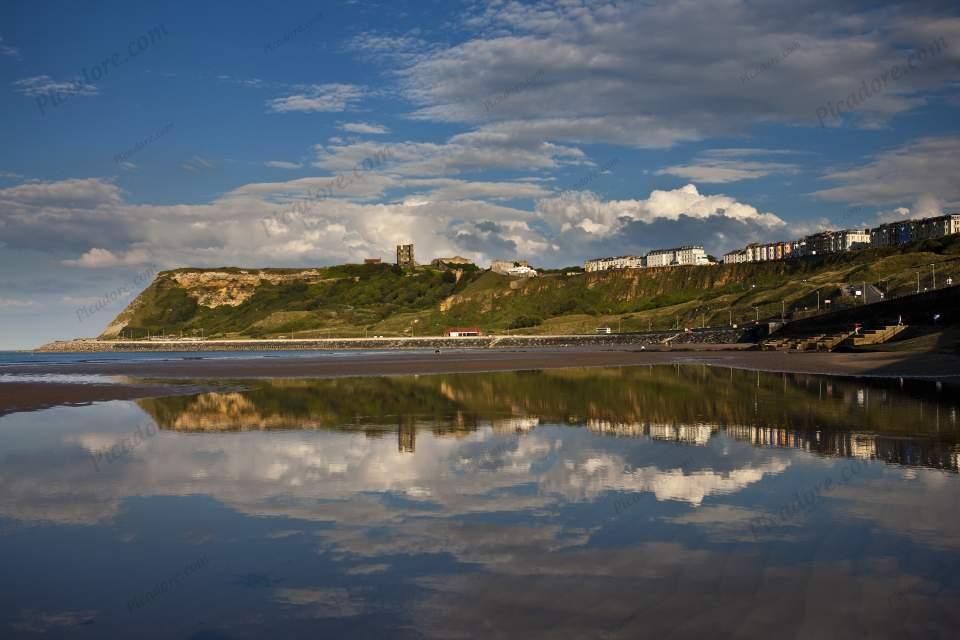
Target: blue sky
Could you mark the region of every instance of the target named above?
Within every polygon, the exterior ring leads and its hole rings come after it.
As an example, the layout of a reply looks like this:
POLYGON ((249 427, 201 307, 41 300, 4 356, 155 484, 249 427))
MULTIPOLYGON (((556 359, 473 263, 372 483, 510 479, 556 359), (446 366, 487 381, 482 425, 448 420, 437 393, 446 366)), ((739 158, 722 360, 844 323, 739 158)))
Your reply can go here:
POLYGON ((395 243, 413 241, 421 260, 460 253, 481 262, 517 256, 540 266, 576 265, 586 258, 698 242, 717 255, 750 241, 788 239, 815 231, 960 209, 958 117, 960 68, 960 18, 953 2, 706 1, 565 2, 520 2, 138 3, 5 2, 0 14, 0 348, 25 348, 56 338, 97 335, 140 287, 144 270, 185 266, 312 266, 391 256, 395 243))

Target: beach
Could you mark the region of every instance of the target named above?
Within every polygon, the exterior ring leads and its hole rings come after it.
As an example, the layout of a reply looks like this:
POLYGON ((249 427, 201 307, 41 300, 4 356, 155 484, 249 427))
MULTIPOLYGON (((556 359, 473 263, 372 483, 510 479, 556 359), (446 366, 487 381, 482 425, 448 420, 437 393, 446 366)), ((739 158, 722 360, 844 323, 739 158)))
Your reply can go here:
POLYGON ((960 357, 951 354, 904 352, 838 353, 795 353, 746 350, 744 345, 698 345, 682 349, 596 348, 588 347, 521 349, 422 350, 348 354, 335 357, 321 354, 298 357, 270 357, 198 358, 185 359, 172 353, 169 359, 141 361, 133 360, 7 365, 0 372, 9 376, 118 376, 115 382, 99 380, 96 384, 29 381, 0 383, 0 414, 60 405, 179 394, 208 388, 201 381, 238 380, 253 378, 317 378, 445 374, 589 367, 605 367, 692 364, 759 371, 849 376, 933 379, 944 380, 960 376, 960 357), (192 386, 165 385, 162 380, 191 380, 192 386))

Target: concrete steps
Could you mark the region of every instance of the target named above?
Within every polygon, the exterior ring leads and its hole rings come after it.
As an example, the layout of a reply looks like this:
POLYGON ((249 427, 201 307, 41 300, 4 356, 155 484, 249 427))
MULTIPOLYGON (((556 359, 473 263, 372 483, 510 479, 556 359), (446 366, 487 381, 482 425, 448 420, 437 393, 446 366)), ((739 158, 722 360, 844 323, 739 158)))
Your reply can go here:
POLYGON ((882 344, 888 341, 906 329, 907 325, 900 324, 884 326, 885 328, 866 331, 861 335, 852 337, 850 343, 854 346, 860 346, 882 344))
POLYGON ((844 332, 846 333, 828 334, 820 334, 799 338, 791 339, 785 338, 770 340, 763 343, 762 347, 764 350, 797 351, 832 351, 852 336, 854 332, 844 332))

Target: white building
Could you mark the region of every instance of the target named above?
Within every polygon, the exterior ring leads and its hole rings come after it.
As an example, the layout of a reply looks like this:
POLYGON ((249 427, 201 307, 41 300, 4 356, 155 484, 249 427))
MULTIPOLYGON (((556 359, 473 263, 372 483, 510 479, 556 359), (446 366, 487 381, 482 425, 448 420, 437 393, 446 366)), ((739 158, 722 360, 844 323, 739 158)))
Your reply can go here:
POLYGON ((842 252, 869 248, 871 243, 870 233, 869 229, 847 229, 837 233, 834 238, 835 243, 834 252, 842 252))
POLYGON ((522 267, 529 268, 529 263, 525 260, 517 260, 513 261, 507 260, 497 260, 492 261, 490 269, 494 272, 503 275, 512 275, 508 272, 513 269, 522 267))
POLYGON ((694 245, 690 246, 685 246, 672 250, 675 252, 674 263, 678 265, 690 266, 691 265, 706 265, 710 263, 703 246, 699 245, 694 245))
POLYGON ((674 250, 658 250, 650 251, 646 256, 646 266, 649 268, 669 266, 674 263, 675 254, 674 250))
POLYGON ((729 252, 723 256, 723 264, 738 264, 752 261, 752 256, 749 249, 742 249, 729 252))
POLYGON ((534 269, 525 265, 519 265, 507 269, 505 275, 524 278, 531 277, 538 277, 538 272, 534 269))
POLYGON ((589 260, 585 261, 583 269, 587 272, 594 272, 615 269, 644 268, 644 258, 639 256, 618 256, 616 257, 608 257, 589 260))

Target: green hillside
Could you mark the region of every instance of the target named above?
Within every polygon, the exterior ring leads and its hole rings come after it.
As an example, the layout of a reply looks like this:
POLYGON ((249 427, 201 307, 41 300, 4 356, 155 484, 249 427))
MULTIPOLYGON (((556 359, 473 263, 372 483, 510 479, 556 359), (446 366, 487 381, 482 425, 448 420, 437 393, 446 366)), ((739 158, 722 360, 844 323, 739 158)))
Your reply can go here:
POLYGON ((570 270, 545 272, 541 277, 521 280, 467 266, 456 271, 424 266, 406 271, 392 265, 346 265, 308 269, 180 269, 162 272, 111 324, 101 337, 142 337, 148 332, 216 337, 329 337, 435 335, 452 326, 478 326, 492 333, 591 333, 602 324, 624 331, 749 322, 757 318, 801 317, 814 311, 818 295, 823 306, 829 298, 834 308, 859 303, 859 298, 841 295, 848 285, 893 295, 916 291, 918 273, 921 288, 932 286, 932 266, 936 265, 939 286, 950 276, 960 283, 960 238, 930 241, 902 249, 875 249, 840 255, 770 263, 633 270, 587 274, 570 270))

